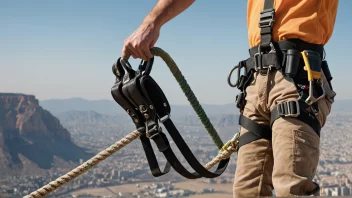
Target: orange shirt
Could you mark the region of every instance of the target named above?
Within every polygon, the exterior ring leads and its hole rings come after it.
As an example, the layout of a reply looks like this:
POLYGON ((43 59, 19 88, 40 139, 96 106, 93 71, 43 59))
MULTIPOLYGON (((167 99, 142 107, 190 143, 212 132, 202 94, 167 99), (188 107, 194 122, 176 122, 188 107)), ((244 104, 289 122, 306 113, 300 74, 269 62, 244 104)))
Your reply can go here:
MULTIPOLYGON (((273 31, 273 41, 283 40, 289 38, 297 38, 310 43, 321 44, 326 44, 330 38, 333 32, 338 4, 338 0, 274 0, 275 16, 275 21, 273 31)), ((260 44, 260 29, 258 25, 260 13, 263 9, 264 4, 264 0, 248 0, 247 9, 247 21, 249 45, 252 47, 260 44)))

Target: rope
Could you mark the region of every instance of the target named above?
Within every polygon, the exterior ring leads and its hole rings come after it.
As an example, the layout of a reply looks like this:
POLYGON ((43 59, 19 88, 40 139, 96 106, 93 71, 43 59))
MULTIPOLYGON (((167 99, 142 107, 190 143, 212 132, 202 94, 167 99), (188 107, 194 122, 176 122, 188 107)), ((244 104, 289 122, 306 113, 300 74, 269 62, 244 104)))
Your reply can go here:
MULTIPOLYGON (((134 140, 140 137, 140 133, 135 130, 129 134, 106 149, 102 151, 87 161, 64 175, 35 191, 24 197, 25 198, 41 198, 53 192, 63 185, 71 181, 96 165, 124 147, 126 146, 134 140)), ((225 145, 219 152, 217 156, 205 165, 205 168, 208 169, 212 168, 222 160, 230 157, 232 153, 237 151, 238 139, 235 139, 236 135, 232 140, 228 141, 225 145)))
MULTIPOLYGON (((176 79, 191 105, 197 114, 199 118, 211 137, 215 144, 220 149, 219 153, 215 158, 205 165, 205 169, 210 169, 222 160, 230 157, 232 153, 237 151, 238 147, 238 135, 236 134, 234 138, 233 138, 224 145, 222 141, 219 136, 193 92, 179 69, 174 61, 169 54, 160 48, 155 47, 150 50, 153 55, 161 57, 165 62, 176 79)), ((102 151, 87 161, 64 175, 24 197, 27 198, 40 198, 45 196, 53 192, 60 187, 65 184, 69 182, 90 169, 113 154, 121 149, 126 146, 134 140, 140 138, 140 133, 135 130, 129 134, 106 149, 102 151)), ((128 57, 122 57, 127 60, 128 60, 128 57)))
POLYGON ((221 150, 218 155, 204 166, 207 169, 209 169, 213 167, 217 164, 222 160, 230 158, 231 154, 234 152, 236 152, 236 148, 232 145, 229 145, 226 150, 221 150))
POLYGON ((134 140, 140 137, 140 133, 139 132, 135 130, 129 134, 106 149, 102 151, 84 163, 62 176, 46 185, 35 191, 26 196, 26 198, 40 198, 45 196, 49 194, 57 189, 63 185, 69 182, 83 173, 87 171, 94 166, 121 149, 127 145, 134 140))
MULTIPOLYGON (((156 47, 152 47, 150 51, 154 56, 158 56, 161 57, 168 67, 178 83, 196 113, 217 147, 218 149, 222 149, 223 143, 221 139, 210 121, 202 107, 197 99, 197 98, 188 84, 186 80, 182 74, 174 60, 173 60, 169 54, 160 48, 156 47)), ((129 57, 128 55, 127 57, 123 57, 123 59, 127 61, 129 57)))

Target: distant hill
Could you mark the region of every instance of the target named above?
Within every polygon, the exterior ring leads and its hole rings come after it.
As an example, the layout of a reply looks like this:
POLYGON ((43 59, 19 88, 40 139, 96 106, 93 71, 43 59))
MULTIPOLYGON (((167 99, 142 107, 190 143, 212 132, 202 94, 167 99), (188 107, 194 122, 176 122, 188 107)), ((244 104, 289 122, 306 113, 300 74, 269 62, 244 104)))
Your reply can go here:
MULTIPOLYGON (((116 103, 112 100, 90 100, 79 98, 71 98, 69 99, 61 99, 41 100, 39 104, 52 113, 56 115, 66 112, 71 111, 93 111, 105 115, 109 115, 113 116, 122 114, 127 115, 121 107, 116 103)), ((202 104, 203 107, 207 115, 212 116, 220 116, 224 114, 238 114, 238 110, 234 103, 232 104, 217 105, 207 104, 202 104)), ((171 105, 171 116, 178 117, 188 115, 196 115, 193 110, 191 105, 171 105)), ((352 112, 352 99, 347 100, 335 100, 335 103, 333 105, 332 111, 337 112, 343 112, 347 113, 352 112)))
MULTIPOLYGON (((91 112, 91 118, 94 117, 94 112, 106 116, 113 116, 102 119, 105 121, 110 120, 109 122, 116 120, 125 120, 129 118, 129 117, 119 105, 112 100, 89 100, 81 98, 72 98, 68 99, 63 99, 41 100, 39 103, 46 109, 61 119, 70 119, 70 114, 76 119, 80 118, 79 112, 83 113, 86 117, 87 112, 91 112)), ((239 115, 238 110, 234 103, 232 104, 216 105, 206 104, 202 104, 202 106, 209 117, 214 120, 218 121, 218 118, 224 115, 239 115)), ((191 106, 192 105, 171 105, 171 116, 176 119, 182 119, 180 120, 185 121, 184 119, 188 117, 192 117, 196 116, 196 114, 191 106)), ((332 109, 332 114, 347 113, 352 113, 352 100, 335 100, 332 109)), ((198 120, 188 120, 191 122, 198 122, 198 120)), ((100 119, 97 116, 96 119, 100 119)), ((88 117, 83 119, 89 119, 88 117)))
POLYGON ((87 159, 92 156, 84 149, 79 147, 72 142, 70 133, 62 126, 59 120, 46 110, 39 106, 38 101, 33 95, 15 94, 10 94, 0 93, 0 175, 13 174, 35 174, 55 167, 61 167, 65 164, 79 163, 79 159, 87 159))
MULTIPOLYGON (((40 105, 54 114, 58 115, 65 112, 74 111, 93 111, 105 115, 109 115, 113 116, 122 114, 128 116, 124 111, 115 101, 111 100, 90 100, 79 98, 71 98, 69 99, 59 99, 41 100, 40 105)), ((224 114, 237 114, 238 111, 234 104, 216 105, 202 104, 202 105, 208 116, 218 116, 224 114)), ((187 115, 196 115, 194 111, 190 105, 171 105, 171 112, 172 116, 176 116, 177 117, 187 115)))
POLYGON ((94 111, 78 111, 73 110, 69 111, 57 114, 56 116, 62 123, 69 124, 99 124, 108 125, 124 123, 131 121, 131 120, 127 115, 126 113, 126 116, 117 116, 105 115, 98 113, 94 111))
POLYGON ((348 99, 344 100, 335 100, 335 101, 332 106, 332 112, 339 112, 352 113, 352 99, 348 99))
POLYGON ((88 100, 80 98, 71 98, 69 99, 58 99, 42 100, 41 99, 40 104, 43 108, 47 109, 54 114, 58 114, 70 111, 95 111, 95 112, 107 115, 116 115, 124 113, 124 111, 118 104, 111 100, 88 100))

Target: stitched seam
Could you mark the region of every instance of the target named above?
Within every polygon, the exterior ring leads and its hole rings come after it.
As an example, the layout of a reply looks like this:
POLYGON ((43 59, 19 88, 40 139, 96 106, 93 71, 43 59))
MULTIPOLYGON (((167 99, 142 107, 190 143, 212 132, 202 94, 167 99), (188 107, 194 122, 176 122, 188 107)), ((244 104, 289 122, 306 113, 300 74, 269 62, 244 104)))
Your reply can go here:
POLYGON ((257 196, 261 196, 260 195, 263 185, 263 180, 265 169, 266 161, 268 156, 267 153, 268 148, 270 144, 270 143, 271 142, 267 141, 266 151, 265 153, 264 162, 261 164, 263 164, 262 167, 262 174, 261 174, 259 183, 258 188, 258 192, 257 196))
POLYGON ((295 137, 294 135, 294 131, 293 129, 291 134, 292 136, 291 142, 292 140, 292 164, 293 170, 291 172, 291 181, 294 180, 294 175, 296 166, 295 163, 295 149, 296 145, 295 145, 296 143, 294 137, 295 137))

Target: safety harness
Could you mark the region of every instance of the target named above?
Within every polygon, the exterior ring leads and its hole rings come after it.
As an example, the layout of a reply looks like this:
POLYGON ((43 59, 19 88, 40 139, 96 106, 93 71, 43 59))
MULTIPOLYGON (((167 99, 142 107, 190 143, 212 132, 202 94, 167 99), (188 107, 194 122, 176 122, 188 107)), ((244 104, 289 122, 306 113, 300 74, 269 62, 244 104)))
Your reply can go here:
POLYGON ((110 91, 115 101, 126 111, 133 121, 137 129, 141 134, 140 139, 148 161, 149 166, 153 176, 157 177, 169 173, 171 166, 181 175, 189 179, 195 179, 203 177, 210 178, 214 178, 221 175, 225 170, 229 162, 229 158, 221 161, 214 172, 210 172, 200 164, 180 134, 170 117, 171 108, 165 95, 159 86, 150 75, 155 57, 147 61, 142 61, 137 70, 133 70, 130 64, 122 58, 119 58, 112 68, 116 78, 115 84, 110 91), (161 124, 166 128, 174 142, 186 160, 195 172, 189 172, 181 163, 177 158, 170 146, 167 136, 162 132, 161 124), (164 170, 161 172, 154 152, 150 140, 153 140, 158 148, 163 154, 167 160, 164 170))
POLYGON ((310 125, 320 137, 321 124, 316 117, 318 110, 317 101, 325 96, 325 92, 321 80, 321 71, 323 71, 332 90, 331 83, 332 77, 324 56, 324 46, 322 45, 308 43, 298 39, 289 39, 276 42, 273 42, 272 36, 273 26, 275 22, 275 17, 274 0, 264 0, 264 8, 260 15, 259 23, 261 40, 259 45, 249 49, 250 58, 240 61, 231 71, 228 77, 228 82, 231 87, 236 87, 241 91, 236 97, 236 105, 240 110, 239 124, 249 132, 245 133, 239 137, 239 148, 244 145, 256 140, 264 138, 270 140, 272 135, 271 127, 276 120, 281 117, 292 117, 300 120, 310 125), (281 72, 293 82, 300 96, 297 100, 280 103, 271 111, 270 126, 262 125, 246 117, 242 114, 246 101, 246 89, 252 81, 255 73, 258 72, 262 75, 266 75, 269 72, 275 69, 281 72), (231 76, 237 68, 237 80, 234 85, 231 81, 231 76), (242 69, 245 71, 242 76, 242 69))

